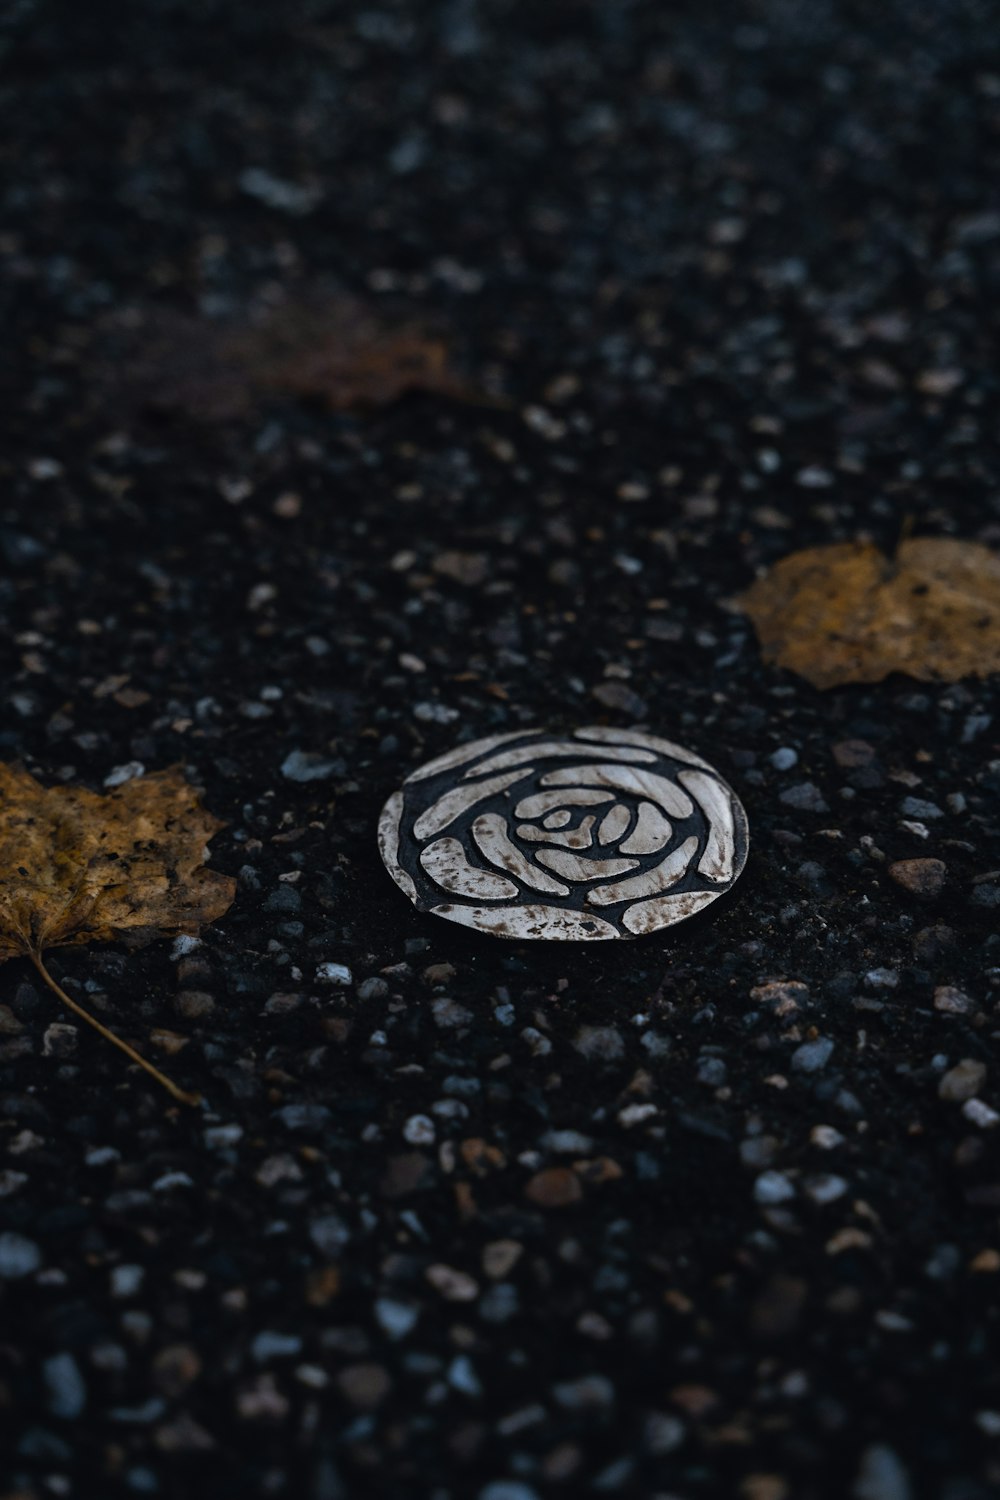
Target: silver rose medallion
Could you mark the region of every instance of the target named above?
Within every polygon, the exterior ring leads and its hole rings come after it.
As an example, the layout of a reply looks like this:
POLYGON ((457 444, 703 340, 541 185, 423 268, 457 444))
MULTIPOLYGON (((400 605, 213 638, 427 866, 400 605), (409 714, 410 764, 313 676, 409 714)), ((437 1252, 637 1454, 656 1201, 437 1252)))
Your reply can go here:
POLYGON ((584 940, 630 938, 663 928, 693 915, 732 887, 744 867, 748 846, 747 816, 736 794, 709 764, 675 743, 641 732, 592 726, 561 736, 535 730, 503 734, 465 744, 415 770, 385 804, 378 829, 382 858, 394 880, 418 908, 488 933, 515 939, 584 940))

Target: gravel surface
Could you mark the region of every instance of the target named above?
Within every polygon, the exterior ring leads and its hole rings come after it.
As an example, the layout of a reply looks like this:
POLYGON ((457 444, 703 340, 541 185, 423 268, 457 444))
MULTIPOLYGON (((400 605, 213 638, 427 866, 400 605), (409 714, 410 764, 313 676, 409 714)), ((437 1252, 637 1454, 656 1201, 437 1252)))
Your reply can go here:
POLYGON ((0 1481, 5 1500, 84 1495, 513 1500, 616 1496, 658 1500, 985 1500, 998 1491, 1000 692, 993 682, 815 689, 762 663, 748 624, 730 605, 759 569, 797 547, 867 534, 890 549, 905 528, 1000 543, 996 352, 1000 233, 1000 9, 984 0, 760 0, 732 6, 646 0, 382 0, 371 8, 316 0, 139 0, 124 9, 14 0, 3 17, 3 283, 0 753, 47 781, 102 786, 180 762, 228 826, 212 843, 212 865, 240 877, 234 908, 201 939, 54 953, 62 984, 205 1100, 201 1113, 176 1107, 12 961, 0 987, 0 1481), (704 754, 735 786, 751 819, 751 860, 735 892, 681 928, 630 944, 512 946, 418 914, 385 875, 374 844, 378 808, 411 768, 464 737, 594 722, 648 726, 704 754), (450 353, 409 380, 384 369, 416 337, 450 353), (282 364, 260 350, 274 327, 295 329, 282 364), (358 373, 373 326, 382 353, 358 373))

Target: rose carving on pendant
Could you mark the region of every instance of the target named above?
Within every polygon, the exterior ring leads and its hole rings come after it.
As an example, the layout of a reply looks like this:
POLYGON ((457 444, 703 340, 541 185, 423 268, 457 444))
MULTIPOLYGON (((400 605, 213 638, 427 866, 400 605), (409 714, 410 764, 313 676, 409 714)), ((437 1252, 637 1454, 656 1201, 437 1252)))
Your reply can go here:
POLYGON ((470 742, 419 767, 385 803, 379 823, 379 850, 392 878, 418 908, 490 934, 514 939, 599 940, 637 937, 691 917, 732 887, 744 867, 748 849, 747 818, 737 795, 706 761, 676 744, 643 731, 584 727, 565 735, 536 730, 514 732, 470 742))

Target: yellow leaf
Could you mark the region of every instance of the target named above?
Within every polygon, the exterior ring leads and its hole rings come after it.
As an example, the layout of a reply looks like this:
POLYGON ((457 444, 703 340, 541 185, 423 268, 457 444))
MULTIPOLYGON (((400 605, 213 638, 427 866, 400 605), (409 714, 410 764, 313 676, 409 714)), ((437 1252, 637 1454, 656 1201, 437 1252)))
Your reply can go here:
POLYGON ((736 601, 753 622, 765 659, 795 672, 819 688, 880 681, 895 671, 921 680, 950 682, 1000 671, 1000 559, 981 544, 947 538, 904 539, 892 560, 871 544, 839 544, 808 549, 787 556, 736 601))
POLYGON ((67 1005, 159 1080, 176 1098, 197 1103, 63 992, 46 968, 42 955, 50 948, 123 938, 134 946, 157 937, 195 933, 227 911, 235 892, 235 880, 205 867, 207 841, 224 825, 201 806, 199 795, 176 768, 131 780, 103 796, 79 787, 46 788, 20 767, 0 764, 0 962, 19 955, 31 959, 45 981, 67 1005))

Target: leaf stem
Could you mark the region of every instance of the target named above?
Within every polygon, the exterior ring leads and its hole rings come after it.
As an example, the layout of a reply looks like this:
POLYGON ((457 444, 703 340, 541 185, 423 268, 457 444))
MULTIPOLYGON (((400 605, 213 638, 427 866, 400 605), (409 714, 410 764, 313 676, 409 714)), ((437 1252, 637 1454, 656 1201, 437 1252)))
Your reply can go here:
POLYGON ((60 986, 47 969, 40 952, 30 949, 28 955, 44 982, 67 1006, 148 1073, 178 1101, 196 1108, 200 1102, 200 1095, 184 1091, 127 1043, 106 1027, 78 1003, 60 986))

